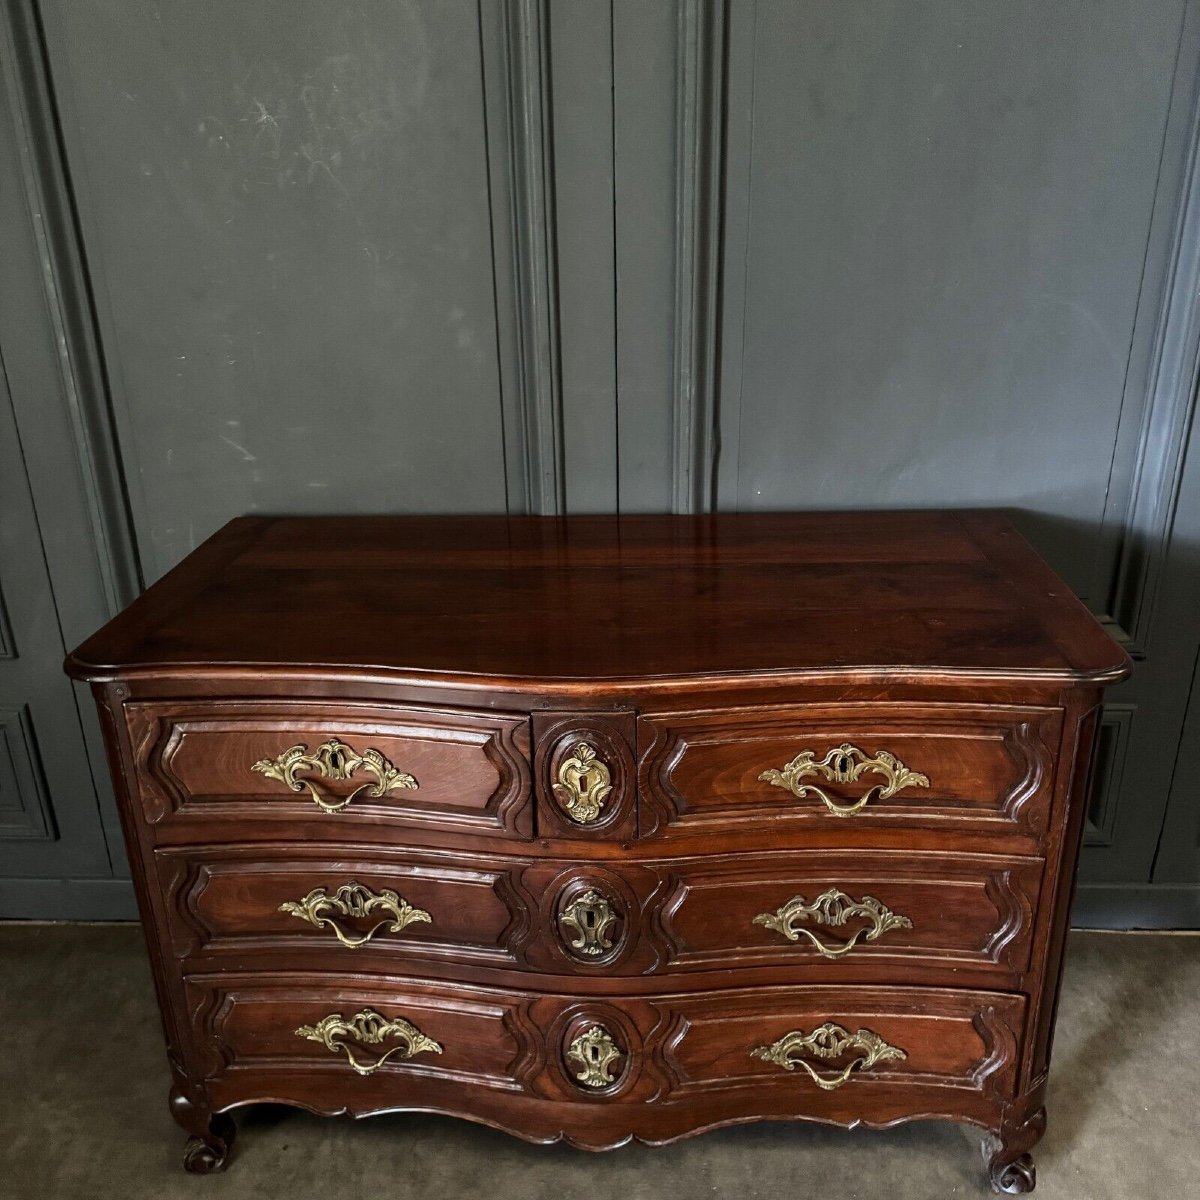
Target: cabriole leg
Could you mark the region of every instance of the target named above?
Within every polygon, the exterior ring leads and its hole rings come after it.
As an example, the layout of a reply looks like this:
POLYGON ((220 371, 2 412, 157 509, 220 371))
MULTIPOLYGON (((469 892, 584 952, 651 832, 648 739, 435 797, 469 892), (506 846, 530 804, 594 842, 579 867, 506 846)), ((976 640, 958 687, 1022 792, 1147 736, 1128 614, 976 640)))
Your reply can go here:
POLYGON ((184 1148, 183 1165, 188 1172, 199 1174, 219 1172, 225 1168, 235 1134, 235 1123, 228 1114, 214 1114, 206 1108, 194 1102, 177 1089, 172 1089, 169 1103, 172 1114, 181 1127, 190 1135, 184 1148))
POLYGON ((1005 1125, 998 1134, 986 1139, 984 1148, 992 1190, 1001 1194, 1026 1194, 1033 1191, 1036 1183, 1036 1172, 1031 1151, 1043 1135, 1046 1125, 1046 1113, 1044 1108, 1039 1108, 1023 1121, 1005 1125))

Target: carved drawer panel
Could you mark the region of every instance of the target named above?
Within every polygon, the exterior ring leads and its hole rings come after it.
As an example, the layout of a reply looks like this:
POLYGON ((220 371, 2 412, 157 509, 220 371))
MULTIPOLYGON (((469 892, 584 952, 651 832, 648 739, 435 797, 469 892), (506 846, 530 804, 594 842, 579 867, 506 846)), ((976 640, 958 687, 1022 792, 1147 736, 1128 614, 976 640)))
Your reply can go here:
POLYGON ((147 820, 153 824, 175 816, 199 823, 228 818, 259 821, 291 829, 299 821, 319 823, 328 837, 365 824, 453 833, 528 838, 532 833, 528 762, 528 717, 521 715, 363 705, 274 701, 224 701, 217 703, 132 703, 124 706, 138 757, 140 800, 147 820))
POLYGON ((661 1053, 673 1095, 742 1087, 774 1089, 805 1097, 819 1091, 845 1091, 846 1097, 865 1096, 876 1088, 934 1086, 1003 1093, 1013 1085, 1025 1004, 1024 997, 1000 993, 935 989, 813 987, 702 994, 674 999, 661 1053))
POLYGON ((185 986, 200 1066, 207 1076, 250 1068, 271 1067, 321 1074, 334 1089, 342 1079, 351 1093, 360 1080, 400 1075, 413 1080, 453 1080, 471 1088, 518 1089, 514 1068, 534 1054, 535 1031, 526 1028, 520 1014, 527 998, 483 989, 415 983, 399 986, 347 976, 340 978, 263 973, 252 975, 223 974, 187 976, 185 986))
POLYGON ((455 854, 400 849, 252 843, 238 846, 177 846, 157 849, 154 859, 167 904, 174 955, 183 959, 200 953, 254 955, 283 966, 372 971, 396 969, 397 959, 443 977, 478 967, 606 979, 785 968, 816 978, 869 983, 903 969, 905 981, 947 984, 968 972, 1016 988, 1027 968, 1042 865, 1041 859, 923 853, 788 851, 771 854, 601 863, 455 854))
POLYGON ((178 958, 201 952, 272 952, 295 956, 326 953, 349 970, 374 951, 477 965, 515 966, 510 944, 527 918, 512 893, 511 872, 503 867, 473 865, 433 855, 377 848, 366 854, 329 846, 296 844, 288 846, 178 847, 156 851, 155 861, 168 905, 172 941, 178 958))
POLYGON ((950 984, 964 971, 980 973, 1005 986, 1016 986, 1029 963, 1032 930, 1043 866, 1041 859, 985 855, 859 851, 785 851, 768 854, 599 863, 539 862, 524 868, 514 893, 536 905, 515 952, 532 970, 600 976, 642 976, 791 967, 822 978, 869 981, 902 965, 907 979, 950 984))
POLYGON ((721 862, 683 862, 671 872, 671 885, 655 917, 669 942, 672 966, 685 969, 740 966, 804 964, 830 975, 904 963, 948 976, 965 966, 991 971, 1014 980, 1028 967, 1033 919, 1042 869, 1041 860, 962 855, 809 852, 721 862))
POLYGON ((585 1145, 613 1144, 606 1107, 714 1100, 725 1094, 752 1095, 764 1115, 823 1112, 833 1098, 840 1119, 897 1109, 937 1115, 956 1092, 1000 1102, 1013 1086, 1025 1005, 1023 996, 988 991, 865 987, 770 987, 678 993, 649 998, 617 995, 594 998, 428 983, 381 983, 352 976, 339 979, 260 973, 187 976, 184 984, 193 1039, 191 1068, 219 1102, 319 1097, 318 1111, 366 1112, 401 1106, 470 1113, 479 1094, 506 1092, 543 1105, 578 1133, 571 1139, 585 1145))
POLYGON ((641 836, 780 834, 789 829, 831 829, 848 844, 863 830, 918 827, 949 832, 994 832, 1037 836, 1047 828, 1053 763, 1061 722, 1060 709, 1005 706, 980 707, 940 704, 849 704, 835 706, 813 705, 641 716, 639 720, 641 836))

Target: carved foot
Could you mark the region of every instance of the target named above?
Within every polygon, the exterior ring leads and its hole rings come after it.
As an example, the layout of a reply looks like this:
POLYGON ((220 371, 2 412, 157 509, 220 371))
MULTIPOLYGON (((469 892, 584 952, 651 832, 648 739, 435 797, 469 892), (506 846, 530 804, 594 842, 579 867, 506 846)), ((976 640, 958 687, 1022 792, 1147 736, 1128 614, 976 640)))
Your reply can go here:
POLYGON ((184 1149, 183 1164, 188 1173, 207 1174, 222 1171, 226 1165, 235 1134, 234 1120, 226 1115, 220 1114, 211 1118, 208 1133, 189 1137, 184 1149))
POLYGON ((994 1167, 990 1170, 990 1180, 993 1191, 1002 1194, 1027 1194, 1034 1190, 1036 1182, 1036 1169, 1031 1155, 1023 1154, 1012 1162, 1002 1166, 994 1167))
POLYGON ((170 1109, 176 1120, 190 1135, 186 1143, 183 1156, 183 1164, 188 1173, 205 1174, 219 1172, 225 1168, 236 1130, 233 1119, 226 1114, 212 1114, 205 1108, 195 1103, 177 1089, 173 1089, 170 1098, 170 1109))
POLYGON ((1023 1122, 1005 1126, 998 1135, 988 1139, 984 1148, 992 1190, 1001 1194, 1027 1194, 1034 1190, 1036 1183, 1036 1169, 1030 1152, 1044 1134, 1046 1123, 1045 1109, 1038 1109, 1023 1122))

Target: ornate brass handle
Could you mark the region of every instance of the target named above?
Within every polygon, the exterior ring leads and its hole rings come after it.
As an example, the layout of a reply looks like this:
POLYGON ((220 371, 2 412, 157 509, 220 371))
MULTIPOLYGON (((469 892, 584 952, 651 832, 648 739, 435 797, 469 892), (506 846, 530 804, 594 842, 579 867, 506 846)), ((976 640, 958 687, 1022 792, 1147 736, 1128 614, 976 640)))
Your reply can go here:
POLYGON ((803 934, 824 957, 835 959, 847 954, 862 940, 874 941, 890 929, 913 928, 910 918, 894 913, 873 896, 864 896, 860 902, 836 888, 830 888, 808 905, 802 896, 794 896, 773 913, 760 913, 752 919, 754 924, 764 926, 779 933, 791 942, 797 942, 803 934), (866 918, 868 924, 857 929, 847 942, 832 945, 823 941, 811 930, 800 923, 810 919, 837 929, 856 917, 866 918))
POLYGON ((598 818, 605 802, 612 790, 610 769, 598 756, 594 747, 585 741, 581 741, 572 748, 572 755, 562 761, 556 774, 556 781, 552 786, 553 794, 570 818, 580 824, 590 824, 598 818))
POLYGON ((818 796, 830 812, 839 817, 850 816, 860 811, 874 798, 887 799, 908 786, 929 787, 929 780, 925 775, 911 771, 895 756, 885 751, 880 751, 873 757, 869 757, 860 749, 848 743, 844 743, 828 752, 822 760, 816 762, 815 751, 804 750, 780 770, 769 769, 762 772, 758 779, 789 791, 799 799, 811 793, 818 796), (882 775, 884 782, 871 787, 853 804, 840 804, 819 787, 803 781, 814 776, 836 783, 854 783, 867 773, 882 775))
POLYGON ((280 911, 309 922, 317 928, 328 927, 342 944, 353 950, 369 942, 382 928, 398 934, 411 923, 431 923, 429 912, 414 907, 392 890, 384 889, 377 894, 354 881, 338 887, 334 896, 329 896, 323 887, 313 889, 299 901, 286 901, 279 906, 280 911), (346 918, 365 919, 375 912, 389 914, 359 936, 343 930, 331 914, 346 918))
POLYGON ((353 1070, 360 1075, 371 1075, 396 1054, 405 1060, 423 1052, 442 1054, 442 1046, 426 1036, 411 1023, 401 1018, 389 1020, 368 1007, 347 1020, 340 1013, 327 1015, 313 1026, 303 1025, 295 1031, 296 1036, 321 1043, 332 1052, 344 1052, 353 1070), (346 1038, 361 1045, 380 1046, 389 1038, 398 1038, 401 1044, 393 1047, 373 1062, 365 1062, 357 1059, 346 1038))
POLYGON ((293 792, 300 792, 307 788, 318 807, 329 814, 343 810, 363 793, 377 799, 396 789, 418 789, 418 784, 412 775, 400 771, 377 749, 367 749, 360 755, 353 748, 337 739, 330 739, 310 754, 306 744, 294 745, 274 759, 264 758, 252 764, 251 770, 286 784, 293 792), (299 772, 314 772, 320 777, 339 782, 348 781, 360 767, 374 777, 376 782, 362 785, 343 798, 325 795, 311 780, 297 777, 299 772))
POLYGON ((818 1086, 825 1090, 833 1090, 847 1083, 854 1072, 867 1070, 881 1062, 889 1060, 905 1060, 907 1056, 903 1050, 890 1045, 869 1029, 861 1029, 852 1034, 840 1025, 828 1022, 807 1035, 799 1030, 790 1032, 772 1044, 757 1047, 750 1052, 751 1056, 777 1065, 791 1072, 797 1065, 804 1069, 818 1086), (797 1055, 806 1053, 826 1062, 840 1057, 850 1050, 858 1055, 842 1070, 833 1074, 822 1074, 810 1063, 797 1055))
POLYGON ((593 1025, 570 1043, 566 1053, 567 1059, 580 1067, 574 1078, 585 1087, 600 1088, 610 1086, 616 1080, 608 1074, 613 1065, 623 1054, 608 1031, 600 1025, 593 1025))

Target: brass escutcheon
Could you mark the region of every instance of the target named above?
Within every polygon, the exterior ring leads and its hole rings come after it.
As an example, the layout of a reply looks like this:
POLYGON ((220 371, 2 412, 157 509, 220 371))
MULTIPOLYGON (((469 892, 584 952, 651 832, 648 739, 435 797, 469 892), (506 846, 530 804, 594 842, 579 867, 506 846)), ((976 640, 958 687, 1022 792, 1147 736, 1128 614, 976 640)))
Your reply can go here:
POLYGON ((581 1067, 574 1077, 582 1086, 594 1089, 608 1087, 616 1080, 609 1075, 609 1070, 623 1055, 609 1032, 600 1025, 593 1025, 570 1043, 566 1054, 567 1060, 581 1067))
POLYGON ((593 957, 602 955, 613 949, 614 944, 608 932, 617 920, 617 915, 608 899, 594 888, 590 888, 566 906, 559 918, 560 923, 571 936, 567 943, 569 949, 578 957, 593 957))
POLYGON ((612 790, 611 773, 592 745, 585 741, 581 741, 571 748, 573 753, 561 763, 556 774, 557 780, 552 786, 553 793, 570 819, 579 824, 589 824, 597 820, 605 802, 612 790))

